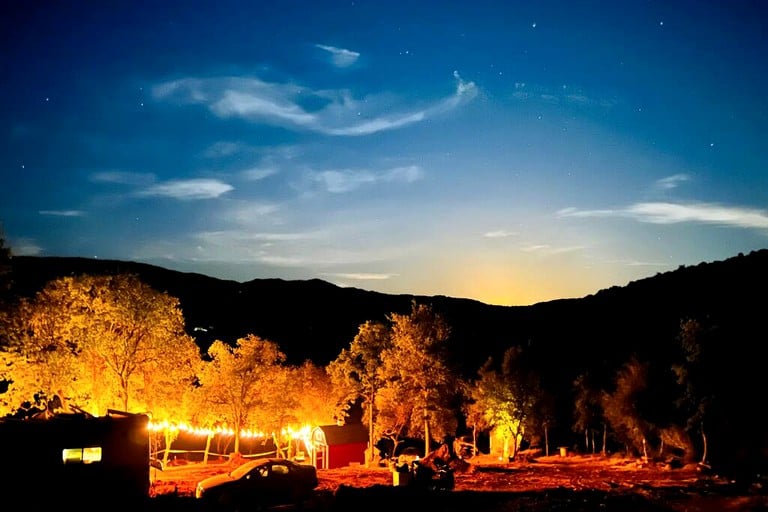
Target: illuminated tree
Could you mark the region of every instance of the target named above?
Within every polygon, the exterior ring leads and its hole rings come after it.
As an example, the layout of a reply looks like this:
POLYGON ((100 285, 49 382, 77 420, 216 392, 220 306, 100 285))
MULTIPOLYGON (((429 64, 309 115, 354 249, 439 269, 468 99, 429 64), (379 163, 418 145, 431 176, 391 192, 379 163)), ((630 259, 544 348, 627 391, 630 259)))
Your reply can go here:
POLYGON ((86 322, 81 331, 83 351, 80 356, 92 371, 104 371, 109 379, 115 381, 123 410, 129 410, 132 394, 136 392, 138 404, 145 408, 162 403, 169 398, 168 386, 178 387, 192 384, 200 350, 184 330, 184 318, 177 298, 157 291, 141 281, 137 276, 121 274, 113 276, 83 277, 76 281, 79 296, 83 299, 83 315, 78 317, 86 322))
POLYGON ((376 396, 384 383, 379 371, 381 353, 391 345, 389 328, 384 324, 379 322, 367 321, 359 326, 357 335, 350 344, 349 348, 343 349, 337 358, 329 364, 328 370, 335 388, 341 397, 338 401, 342 404, 345 414, 353 404, 360 403, 362 407, 367 408, 367 419, 369 430, 369 461, 373 460, 374 433, 376 396))
MULTIPOLYGON (((395 455, 398 444, 408 431, 408 428, 412 421, 415 415, 415 401, 404 398, 402 394, 402 390, 393 385, 389 385, 380 389, 376 396, 376 409, 378 413, 376 428, 377 433, 382 437, 392 441, 392 454, 395 455)), ((371 445, 371 453, 374 449, 371 445)))
MULTIPOLYGON (((456 413, 449 404, 458 391, 455 371, 449 364, 446 345, 450 332, 450 327, 441 315, 434 312, 430 306, 418 304, 414 301, 409 315, 390 314, 391 330, 391 345, 381 352, 380 376, 385 382, 384 388, 413 408, 407 425, 408 435, 424 435, 425 449, 429 453, 432 435, 439 438, 456 431, 456 413)), ((393 402, 382 400, 381 404, 390 407, 393 402)), ((392 430, 395 425, 390 423, 384 430, 392 430)))
POLYGON ((523 350, 516 346, 505 350, 500 368, 496 368, 491 357, 478 372, 479 378, 476 384, 474 398, 477 407, 485 412, 485 420, 502 442, 502 456, 506 459, 516 456, 521 441, 527 430, 532 430, 537 423, 541 423, 546 420, 536 417, 537 407, 543 403, 543 395, 537 373, 527 370, 523 358, 523 350))
POLYGON ((604 391, 601 397, 601 404, 604 416, 614 434, 629 449, 633 449, 647 458, 647 440, 652 426, 640 416, 639 409, 640 396, 648 388, 648 365, 632 357, 618 372, 616 378, 616 385, 614 390, 610 392, 604 391))
POLYGON ((82 360, 78 357, 82 350, 82 345, 75 340, 80 340, 80 331, 72 315, 77 307, 71 288, 72 278, 51 282, 31 299, 22 299, 14 308, 5 327, 8 344, 4 352, 6 377, 10 382, 5 400, 7 413, 13 412, 25 402, 43 402, 57 394, 65 403, 80 407, 89 407, 93 385, 85 378, 82 360))
POLYGON ((334 423, 336 411, 336 403, 334 395, 334 387, 330 376, 325 369, 316 365, 309 360, 300 366, 288 369, 289 373, 288 381, 291 387, 290 395, 297 398, 293 415, 302 423, 316 426, 334 423))
POLYGON ((281 420, 272 418, 269 413, 275 410, 274 405, 287 397, 285 389, 287 377, 282 364, 286 358, 275 343, 250 334, 244 338, 239 338, 233 346, 218 340, 212 343, 208 351, 209 361, 204 363, 200 373, 200 393, 204 400, 201 405, 208 408, 211 414, 220 416, 234 432, 234 452, 239 454, 241 429, 251 425, 252 416, 260 412, 260 419, 270 421, 269 425, 256 425, 263 430, 277 427, 281 420))
POLYGON ((20 382, 25 372, 14 372, 13 378, 24 390, 36 386, 46 396, 56 395, 74 405, 102 413, 108 408, 148 411, 150 405, 172 407, 178 405, 169 401, 181 386, 191 383, 200 351, 184 330, 184 321, 177 299, 153 289, 132 275, 97 276, 83 275, 76 277, 63 277, 50 282, 33 299, 22 301, 15 316, 16 325, 12 332, 13 350, 35 369, 33 382, 20 382))
POLYGON ((472 455, 478 454, 477 439, 477 435, 481 432, 491 428, 484 405, 484 397, 483 390, 478 380, 464 381, 462 386, 464 397, 462 401, 462 410, 467 426, 472 429, 472 455))

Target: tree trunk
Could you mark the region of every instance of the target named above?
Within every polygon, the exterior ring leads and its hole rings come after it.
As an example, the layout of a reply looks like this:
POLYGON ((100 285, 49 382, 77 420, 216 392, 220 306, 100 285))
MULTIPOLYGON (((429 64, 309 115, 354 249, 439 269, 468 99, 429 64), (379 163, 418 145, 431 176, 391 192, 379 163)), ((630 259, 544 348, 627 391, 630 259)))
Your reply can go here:
POLYGON ((706 464, 707 457, 708 447, 707 437, 705 433, 703 422, 702 422, 701 426, 702 446, 702 455, 701 464, 706 464))
POLYGON ((472 452, 472 456, 474 456, 478 454, 477 445, 477 425, 475 424, 474 423, 472 433, 473 439, 472 452))
POLYGON ((213 431, 211 431, 208 435, 206 441, 205 450, 204 452, 203 463, 207 465, 210 449, 211 443, 214 435, 213 431))
POLYGON ((374 459, 374 434, 373 411, 374 394, 372 391, 369 397, 369 456, 368 465, 370 466, 374 459))
POLYGON ((286 455, 282 448, 280 444, 280 442, 276 434, 274 432, 272 435, 274 446, 275 444, 276 457, 281 458, 286 458, 286 455))
POLYGON ((512 457, 513 461, 515 459, 518 452, 520 439, 520 435, 516 433, 514 436, 513 441, 513 450, 512 457))
POLYGON ((429 422, 429 418, 426 413, 424 416, 424 427, 425 449, 424 453, 426 457, 430 452, 430 441, 429 422))
POLYGON ((164 430, 164 439, 165 443, 163 459, 163 467, 166 467, 168 462, 170 452, 170 448, 172 443, 172 437, 170 432, 170 428, 166 426, 164 430))
POLYGON ((544 429, 545 447, 545 455, 549 457, 549 450, 548 431, 548 426, 545 425, 544 429))
POLYGON ((605 456, 607 455, 607 445, 606 447, 607 441, 607 424, 604 423, 602 445, 602 455, 605 456))
POLYGON ((584 431, 585 437, 585 451, 589 452, 589 429, 587 428, 585 428, 585 433, 584 431))

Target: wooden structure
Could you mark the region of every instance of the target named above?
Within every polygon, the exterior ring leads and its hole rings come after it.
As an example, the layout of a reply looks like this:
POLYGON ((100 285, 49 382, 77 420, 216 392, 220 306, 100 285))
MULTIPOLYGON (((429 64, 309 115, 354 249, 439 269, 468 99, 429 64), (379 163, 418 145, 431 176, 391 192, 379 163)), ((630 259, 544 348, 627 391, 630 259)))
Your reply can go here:
POLYGON ((0 438, 5 442, 2 454, 5 475, 0 479, 0 491, 7 502, 23 503, 22 508, 41 510, 45 508, 87 510, 107 510, 115 503, 139 509, 149 497, 150 481, 148 416, 113 412, 108 416, 96 417, 85 414, 58 414, 48 418, 12 419, 0 419, 0 438))
POLYGON ((318 426, 312 430, 310 451, 312 465, 319 469, 330 469, 342 467, 352 464, 364 464, 366 450, 368 446, 368 430, 363 424, 350 424, 341 426, 335 425, 318 426))

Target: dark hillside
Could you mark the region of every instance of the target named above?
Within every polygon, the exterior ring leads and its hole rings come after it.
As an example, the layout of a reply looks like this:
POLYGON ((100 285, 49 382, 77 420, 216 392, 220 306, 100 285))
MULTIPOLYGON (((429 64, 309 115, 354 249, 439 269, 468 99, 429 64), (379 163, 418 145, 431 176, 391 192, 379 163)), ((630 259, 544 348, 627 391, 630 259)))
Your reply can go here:
MULTIPOLYGON (((412 300, 429 303, 448 320, 453 329, 453 348, 457 359, 470 374, 489 356, 498 356, 508 345, 521 344, 538 353, 542 364, 567 379, 572 373, 599 363, 614 366, 635 352, 641 358, 665 363, 677 354, 676 340, 682 318, 695 318, 745 333, 754 331, 762 315, 762 297, 768 283, 768 249, 720 261, 682 268, 576 299, 565 299, 518 307, 491 306, 472 300, 438 296, 390 295, 353 288, 342 288, 321 280, 289 281, 278 279, 258 279, 243 283, 213 278, 199 274, 179 272, 141 263, 80 258, 16 257, 12 259, 13 290, 19 295, 31 295, 57 276, 87 273, 135 273, 156 289, 179 298, 188 329, 204 349, 214 339, 231 341, 250 332, 278 343, 292 361, 312 360, 324 365, 352 340, 360 324, 367 320, 385 320, 387 313, 408 313, 412 300)), ((733 349, 747 350, 753 345, 741 346, 742 340, 733 340, 733 349)))
POLYGON ((131 273, 135 274, 152 287, 178 298, 186 320, 187 330, 204 350, 215 339, 231 342, 250 333, 277 342, 292 362, 299 363, 306 359, 325 365, 351 342, 360 324, 368 320, 385 320, 389 313, 408 313, 413 300, 430 303, 447 317, 453 328, 455 360, 466 362, 469 369, 478 367, 486 356, 484 348, 505 344, 505 331, 496 329, 512 308, 489 306, 476 301, 436 296, 390 295, 353 288, 342 288, 321 280, 289 281, 278 279, 259 279, 243 283, 217 279, 198 274, 179 272, 141 263, 80 258, 40 257, 13 257, 13 291, 20 296, 30 296, 51 280, 65 275, 131 273))

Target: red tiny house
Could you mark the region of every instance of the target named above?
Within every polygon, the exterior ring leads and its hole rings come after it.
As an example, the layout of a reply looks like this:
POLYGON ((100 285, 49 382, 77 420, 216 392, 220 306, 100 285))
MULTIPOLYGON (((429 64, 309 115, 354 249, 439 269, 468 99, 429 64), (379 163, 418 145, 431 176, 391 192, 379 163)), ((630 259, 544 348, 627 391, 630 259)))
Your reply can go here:
POLYGON ((368 431, 363 424, 351 424, 349 425, 329 425, 316 427, 312 430, 311 439, 311 462, 318 469, 331 469, 343 467, 353 464, 364 464, 366 451, 368 444, 368 431))

